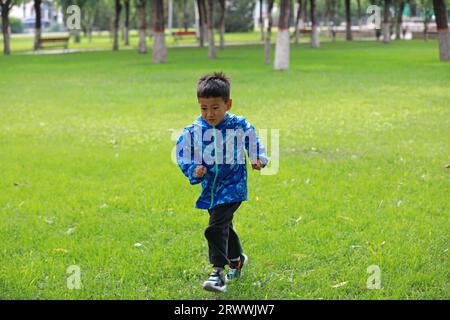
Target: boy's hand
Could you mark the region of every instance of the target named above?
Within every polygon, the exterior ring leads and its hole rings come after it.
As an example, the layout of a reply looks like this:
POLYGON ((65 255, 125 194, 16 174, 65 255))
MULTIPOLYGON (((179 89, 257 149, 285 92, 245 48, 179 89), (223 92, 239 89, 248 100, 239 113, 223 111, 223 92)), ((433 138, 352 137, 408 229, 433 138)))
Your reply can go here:
POLYGON ((260 170, 261 170, 262 166, 262 164, 260 160, 258 158, 257 160, 251 163, 253 169, 260 170))
POLYGON ((198 178, 202 178, 206 173, 207 171, 206 167, 199 165, 198 165, 194 171, 194 176, 198 178))

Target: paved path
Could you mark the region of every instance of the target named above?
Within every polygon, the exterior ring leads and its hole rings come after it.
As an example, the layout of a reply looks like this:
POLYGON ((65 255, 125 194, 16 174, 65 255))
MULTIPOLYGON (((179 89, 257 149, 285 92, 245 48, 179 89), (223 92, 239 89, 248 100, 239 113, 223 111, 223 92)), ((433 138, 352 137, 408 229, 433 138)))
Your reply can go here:
MULTIPOLYGON (((16 54, 33 55, 43 55, 62 54, 75 53, 86 52, 107 51, 111 51, 111 48, 79 48, 77 49, 64 49, 42 50, 21 52, 16 54)), ((231 46, 254 45, 262 45, 265 43, 261 41, 246 41, 244 42, 226 42, 225 45, 226 47, 231 46)), ((168 48, 195 47, 199 47, 198 43, 185 43, 183 44, 176 44, 168 46, 168 48)), ((123 47, 119 50, 137 50, 137 48, 130 46, 126 47, 123 47)), ((302 44, 309 43, 309 40, 300 39, 299 43, 302 44)), ((218 49, 218 45, 216 44, 216 45, 218 49)), ((204 46, 207 48, 207 45, 204 46)))

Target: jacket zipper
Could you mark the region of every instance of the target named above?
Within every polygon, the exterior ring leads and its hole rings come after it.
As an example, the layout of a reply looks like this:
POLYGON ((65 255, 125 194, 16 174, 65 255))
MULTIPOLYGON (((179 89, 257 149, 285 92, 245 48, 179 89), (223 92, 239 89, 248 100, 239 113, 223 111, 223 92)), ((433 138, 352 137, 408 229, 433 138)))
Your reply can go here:
POLYGON ((211 189, 211 201, 210 208, 212 208, 214 200, 214 194, 213 194, 216 181, 218 174, 217 156, 217 152, 216 137, 215 126, 213 126, 214 145, 215 149, 214 148, 215 156, 215 162, 214 166, 215 170, 215 175, 211 189))

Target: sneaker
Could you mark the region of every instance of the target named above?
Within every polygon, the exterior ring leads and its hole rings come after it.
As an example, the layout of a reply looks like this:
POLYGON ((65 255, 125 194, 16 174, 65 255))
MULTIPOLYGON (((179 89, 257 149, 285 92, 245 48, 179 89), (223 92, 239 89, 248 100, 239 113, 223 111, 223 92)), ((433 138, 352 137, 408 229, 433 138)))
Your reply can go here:
POLYGON ((203 283, 203 289, 214 292, 226 292, 226 287, 224 274, 216 271, 215 271, 210 274, 208 279, 203 283))
POLYGON ((230 267, 226 276, 226 281, 230 281, 241 277, 242 273, 242 269, 248 262, 248 258, 245 254, 241 254, 241 259, 235 269, 230 267))

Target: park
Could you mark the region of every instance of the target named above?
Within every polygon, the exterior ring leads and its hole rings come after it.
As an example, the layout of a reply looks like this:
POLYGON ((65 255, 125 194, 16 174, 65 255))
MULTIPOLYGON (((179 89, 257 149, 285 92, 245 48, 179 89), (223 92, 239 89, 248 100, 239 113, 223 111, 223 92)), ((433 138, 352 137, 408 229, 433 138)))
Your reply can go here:
MULTIPOLYGON (((448 218, 450 127, 450 56, 447 1, 408 1, 409 16, 403 15, 402 26, 412 38, 396 37, 397 8, 401 1, 381 1, 264 1, 231 0, 239 10, 249 10, 249 29, 233 29, 229 21, 238 25, 244 17, 225 6, 224 33, 220 33, 220 1, 163 1, 130 1, 129 36, 124 36, 124 9, 115 19, 117 5, 124 6, 127 1, 103 1, 94 9, 91 35, 78 30, 38 31, 32 25, 29 33, 7 33, 9 53, 0 55, 0 300, 44 299, 229 300, 307 299, 396 300, 449 300, 448 218), (242 115, 258 129, 278 130, 279 162, 273 174, 253 170, 248 162, 248 198, 235 214, 234 224, 250 262, 239 281, 227 284, 228 290, 219 297, 201 288, 211 269, 204 232, 209 220, 208 211, 193 207, 202 187, 192 186, 171 158, 176 143, 170 132, 180 132, 201 114, 196 91, 198 79, 204 74, 222 70, 231 78, 232 114, 242 115), (381 7, 381 29, 366 26, 368 5, 381 7), (67 47, 39 48, 39 38, 67 37, 67 47), (416 32, 416 20, 423 17, 421 8, 431 9, 427 28, 416 32), (170 32, 191 32, 177 39, 170 32), (68 286, 68 277, 77 277, 75 285, 68 286), (111 14, 104 20, 101 9, 111 14), (364 34, 357 33, 361 22, 364 34)), ((78 1, 43 1, 42 8, 51 3, 54 16, 64 22, 67 6, 78 1)), ((33 0, 14 4, 19 15, 30 10, 33 0)), ((272 151, 270 133, 265 146, 272 151)), ((82 16, 85 4, 79 2, 82 16)), ((0 50, 4 52, 4 34, 0 50)))

